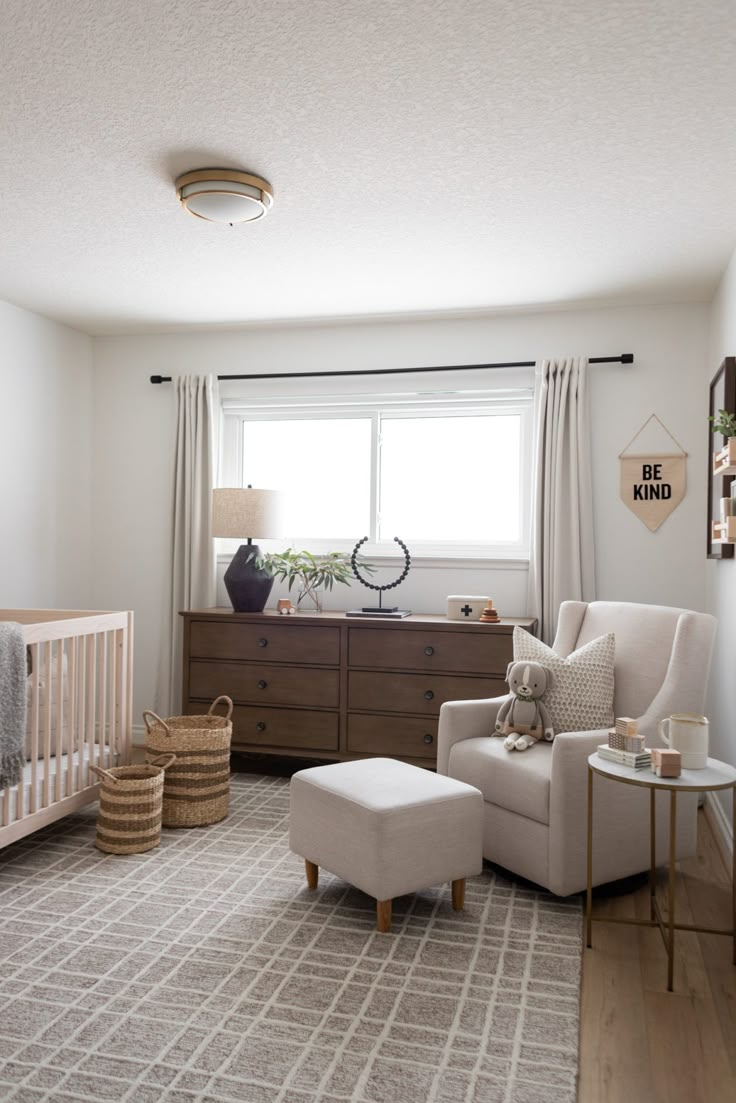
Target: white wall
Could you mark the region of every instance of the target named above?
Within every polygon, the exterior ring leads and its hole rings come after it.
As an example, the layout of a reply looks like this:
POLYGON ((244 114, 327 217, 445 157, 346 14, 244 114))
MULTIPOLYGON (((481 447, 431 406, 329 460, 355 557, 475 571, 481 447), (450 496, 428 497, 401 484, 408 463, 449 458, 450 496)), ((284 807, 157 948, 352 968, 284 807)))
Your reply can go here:
MULTIPOLYGON (((736 766, 736 682, 734 658, 736 654, 736 558, 719 561, 711 560, 706 563, 706 593, 707 609, 720 620, 711 681, 708 710, 711 727, 711 755, 736 766)), ((701 386, 707 396, 710 381, 725 357, 736 355, 736 251, 723 278, 712 305, 708 362, 701 386)), ((730 796, 719 795, 721 807, 724 811, 725 820, 730 826, 732 818, 732 804, 730 796)))
MULTIPOLYGON (((542 356, 636 354, 634 366, 602 365, 592 367, 593 476, 599 597, 704 608, 705 598, 703 487, 707 445, 702 429, 708 401, 702 385, 707 357, 708 307, 691 304, 662 307, 619 308, 397 321, 244 328, 240 330, 96 339, 95 344, 95 408, 93 448, 94 598, 98 606, 136 610, 136 715, 145 707, 169 708, 156 694, 165 591, 169 574, 173 433, 173 398, 170 386, 151 386, 148 376, 210 371, 217 373, 340 370, 536 359, 542 356), (655 534, 650 533, 619 499, 619 453, 652 412, 657 414, 689 454, 687 498, 655 534)), ((488 592, 503 616, 525 614, 525 571, 417 568, 395 594, 400 603, 420 612, 444 611, 447 593, 488 592)), ((361 599, 364 590, 334 592, 334 606, 361 599)), ((647 442, 668 452, 673 446, 665 435, 647 442)))
POLYGON ((0 301, 0 337, 3 349, 0 361, 0 606, 8 608, 31 607, 89 608, 91 600, 91 492, 92 338, 0 301))

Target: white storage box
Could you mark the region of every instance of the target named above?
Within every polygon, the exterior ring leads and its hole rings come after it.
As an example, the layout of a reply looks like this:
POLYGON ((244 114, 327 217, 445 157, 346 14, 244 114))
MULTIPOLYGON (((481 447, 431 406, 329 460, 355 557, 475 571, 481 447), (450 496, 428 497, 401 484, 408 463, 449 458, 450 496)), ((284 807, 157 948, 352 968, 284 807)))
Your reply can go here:
POLYGON ((472 621, 478 621, 485 607, 491 599, 487 596, 450 595, 447 599, 447 620, 472 621))

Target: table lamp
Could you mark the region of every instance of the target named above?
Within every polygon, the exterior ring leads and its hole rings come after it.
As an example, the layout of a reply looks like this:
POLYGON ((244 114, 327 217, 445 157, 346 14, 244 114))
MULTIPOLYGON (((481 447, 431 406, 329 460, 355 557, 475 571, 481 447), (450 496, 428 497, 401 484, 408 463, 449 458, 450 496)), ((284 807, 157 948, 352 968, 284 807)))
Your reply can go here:
POLYGON ((253 537, 271 539, 281 536, 280 516, 282 495, 278 491, 252 488, 249 484, 248 488, 221 488, 213 490, 212 536, 227 538, 247 538, 247 542, 239 547, 224 575, 224 583, 235 612, 262 612, 273 586, 273 578, 263 569, 259 569, 255 562, 260 553, 259 546, 252 543, 253 537))

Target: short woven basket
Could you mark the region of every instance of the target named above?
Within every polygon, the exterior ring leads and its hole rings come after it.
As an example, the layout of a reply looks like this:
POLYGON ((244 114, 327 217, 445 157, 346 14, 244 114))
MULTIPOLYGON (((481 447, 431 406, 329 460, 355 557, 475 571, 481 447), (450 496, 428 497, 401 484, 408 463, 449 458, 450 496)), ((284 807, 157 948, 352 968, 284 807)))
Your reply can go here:
POLYGON ((186 827, 210 825, 223 819, 228 815, 230 790, 230 753, 233 703, 229 697, 221 696, 214 701, 206 715, 174 716, 162 719, 148 709, 142 714, 147 731, 146 751, 150 757, 174 751, 177 763, 167 772, 164 786, 162 824, 167 827, 186 827), (227 717, 214 715, 213 711, 220 702, 227 703, 227 717))
POLYGON ((159 846, 162 822, 162 806, 165 770, 176 759, 173 753, 146 764, 115 767, 106 770, 91 764, 89 769, 100 778, 100 793, 95 846, 107 853, 125 855, 145 852, 159 846))

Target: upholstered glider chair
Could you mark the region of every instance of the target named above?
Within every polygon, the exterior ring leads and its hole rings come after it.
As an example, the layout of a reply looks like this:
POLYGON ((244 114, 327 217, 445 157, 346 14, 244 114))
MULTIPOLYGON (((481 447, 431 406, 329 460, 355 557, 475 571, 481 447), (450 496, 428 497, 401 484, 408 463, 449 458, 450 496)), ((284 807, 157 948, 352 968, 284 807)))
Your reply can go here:
MULTIPOLYGON (((441 709, 438 738, 438 772, 478 787, 484 795, 484 858, 563 897, 586 887, 587 828, 587 758, 607 737, 607 728, 596 725, 597 730, 558 731, 552 743, 539 742, 525 751, 505 750, 503 738, 491 735, 502 697, 486 700, 447 702, 441 709)), ((659 746, 658 721, 674 712, 702 713, 716 625, 714 617, 681 609, 631 603, 567 601, 561 605, 553 652, 566 658, 609 633, 614 633, 613 715, 636 718, 648 746, 659 746)), ((603 884, 649 869, 649 791, 594 777, 594 884, 603 884)), ((694 853, 696 838, 696 794, 679 795, 677 853, 680 859, 694 853)), ((668 851, 668 800, 657 797, 657 861, 664 864, 668 851)))

